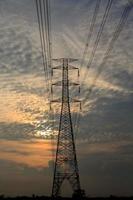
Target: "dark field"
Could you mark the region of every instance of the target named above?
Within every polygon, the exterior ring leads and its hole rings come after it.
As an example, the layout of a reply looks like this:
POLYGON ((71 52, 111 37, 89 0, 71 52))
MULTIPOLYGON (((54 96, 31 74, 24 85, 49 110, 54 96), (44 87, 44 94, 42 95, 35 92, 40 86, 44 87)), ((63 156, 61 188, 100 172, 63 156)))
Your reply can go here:
MULTIPOLYGON (((61 197, 54 199, 50 197, 46 196, 35 196, 37 195, 29 196, 24 196, 10 197, 2 195, 0 196, 0 200, 5 200, 3 199, 8 200, 68 200, 75 199, 80 200, 80 198, 73 198, 65 197, 61 197)), ((104 199, 105 200, 116 199, 120 200, 122 199, 124 200, 129 199, 133 199, 133 196, 129 197, 121 197, 111 195, 108 197, 86 197, 81 199, 84 200, 100 200, 104 199)))

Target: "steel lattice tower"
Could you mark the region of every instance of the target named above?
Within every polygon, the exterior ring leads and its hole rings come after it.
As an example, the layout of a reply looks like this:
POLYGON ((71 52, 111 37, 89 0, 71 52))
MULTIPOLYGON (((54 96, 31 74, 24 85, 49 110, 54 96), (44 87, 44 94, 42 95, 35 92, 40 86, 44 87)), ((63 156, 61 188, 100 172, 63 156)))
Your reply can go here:
MULTIPOLYGON (((73 83, 69 83, 69 69, 78 69, 78 68, 71 66, 67 64, 74 61, 77 61, 73 59, 63 58, 59 60, 63 62, 62 66, 62 83, 61 81, 62 91, 61 110, 59 128, 58 138, 56 156, 54 172, 53 186, 52 191, 52 197, 54 198, 58 198, 56 197, 60 196, 60 192, 61 186, 64 180, 67 179, 71 185, 73 190, 74 195, 79 197, 83 196, 83 190, 81 190, 80 184, 79 173, 76 155, 75 145, 73 132, 73 128, 71 114, 70 106, 69 93, 69 86, 73 83)), ((57 67, 54 68, 57 69, 57 67)), ((59 85, 59 83, 56 84, 59 85)), ((81 101, 76 101, 79 102, 81 101)))

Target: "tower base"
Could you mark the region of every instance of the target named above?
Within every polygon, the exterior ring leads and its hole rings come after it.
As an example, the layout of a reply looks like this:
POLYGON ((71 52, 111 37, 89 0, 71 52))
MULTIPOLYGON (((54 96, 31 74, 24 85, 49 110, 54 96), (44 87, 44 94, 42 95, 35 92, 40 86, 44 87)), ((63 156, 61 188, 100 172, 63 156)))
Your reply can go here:
POLYGON ((79 190, 75 190, 72 196, 73 199, 85 199, 85 191, 81 189, 79 190))

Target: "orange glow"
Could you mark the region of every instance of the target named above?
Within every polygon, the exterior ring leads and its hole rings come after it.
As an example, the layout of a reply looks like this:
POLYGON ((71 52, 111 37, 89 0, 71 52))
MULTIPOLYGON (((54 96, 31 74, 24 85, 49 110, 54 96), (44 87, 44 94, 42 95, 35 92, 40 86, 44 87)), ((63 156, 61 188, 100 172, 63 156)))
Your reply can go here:
POLYGON ((11 161, 16 163, 26 165, 30 167, 41 168, 46 167, 48 166, 48 162, 53 159, 52 154, 52 149, 55 150, 55 144, 51 144, 53 143, 49 140, 31 140, 15 141, 1 140, 0 143, 1 150, 0 153, 0 159, 5 160, 11 161))

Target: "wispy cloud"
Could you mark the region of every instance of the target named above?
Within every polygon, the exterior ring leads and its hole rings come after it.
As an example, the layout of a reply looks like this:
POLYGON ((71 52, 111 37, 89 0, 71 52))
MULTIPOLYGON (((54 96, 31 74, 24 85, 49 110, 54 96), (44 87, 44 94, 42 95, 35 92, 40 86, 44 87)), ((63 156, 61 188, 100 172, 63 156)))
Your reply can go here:
MULTIPOLYGON (((44 74, 41 57, 41 52, 37 20, 35 13, 35 8, 32 0, 27 5, 27 0, 0 1, 0 83, 0 139, 0 160, 3 171, 1 174, 1 185, 4 191, 10 194, 15 190, 22 193, 23 186, 26 185, 24 191, 28 191, 31 195, 32 191, 40 192, 44 191, 44 185, 51 183, 47 174, 52 156, 51 149, 55 148, 55 143, 52 147, 50 140, 39 140, 35 138, 47 138, 50 133, 52 125, 48 117, 49 112, 48 97, 46 93, 44 74), (10 174, 5 181, 4 175, 10 170, 10 174), (31 188, 27 187, 26 181, 28 177, 31 188), (45 178, 41 175, 45 167, 45 178), (3 185, 10 183, 9 189, 3 185), (12 188, 12 177, 15 177, 12 188), (43 188, 39 188, 42 183, 43 188), (35 182, 34 187, 31 183, 35 182), (36 190, 35 186, 39 187, 36 190)), ((86 67, 103 14, 105 6, 104 1, 102 1, 95 28, 90 47, 83 67, 80 72, 80 81, 84 83, 79 96, 83 99, 82 106, 83 111, 81 115, 80 131, 77 134, 77 149, 80 156, 81 181, 83 177, 84 187, 92 194, 110 193, 116 191, 117 185, 121 184, 122 191, 129 194, 132 190, 130 187, 132 180, 126 172, 132 172, 132 155, 133 128, 132 124, 133 114, 132 108, 133 100, 132 90, 133 86, 133 67, 132 63, 133 39, 132 37, 133 33, 133 13, 130 15, 125 28, 116 43, 113 50, 98 79, 94 84, 93 92, 90 97, 89 89, 99 70, 99 65, 102 60, 115 26, 117 24, 122 11, 127 0, 115 1, 106 24, 92 67, 86 79, 83 78, 87 71, 86 67), (124 185, 126 176, 129 180, 127 188, 124 185), (106 184, 101 185, 102 177, 106 184), (87 189, 89 181, 90 180, 89 190, 87 189)), ((51 1, 52 7, 52 36, 53 58, 59 57, 70 56, 75 58, 79 58, 79 62, 73 64, 79 66, 82 56, 94 7, 96 1, 76 0, 71 1, 65 0, 51 1)), ((77 81, 77 74, 71 74, 71 81, 77 81)), ((59 97, 60 93, 59 89, 55 89, 54 92, 55 97, 59 97)), ((77 90, 72 89, 70 93, 73 96, 77 95, 77 90)), ((58 81, 60 76, 57 72, 53 81, 58 81)), ((59 111, 59 105, 54 105, 53 108, 59 111)), ((58 118, 59 114, 55 111, 55 117, 58 118)), ((74 113, 76 108, 73 108, 74 113)))
POLYGON ((48 165, 49 161, 53 159, 52 154, 52 149, 55 148, 51 142, 50 140, 26 140, 16 141, 12 140, 12 141, 5 140, 1 140, 0 143, 0 159, 3 160, 11 161, 18 164, 22 165, 26 165, 30 167, 41 168, 48 167, 48 165))

